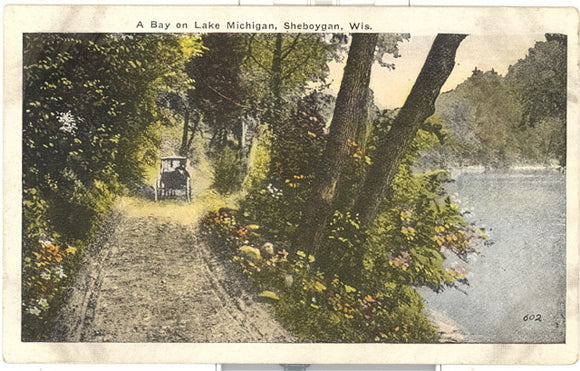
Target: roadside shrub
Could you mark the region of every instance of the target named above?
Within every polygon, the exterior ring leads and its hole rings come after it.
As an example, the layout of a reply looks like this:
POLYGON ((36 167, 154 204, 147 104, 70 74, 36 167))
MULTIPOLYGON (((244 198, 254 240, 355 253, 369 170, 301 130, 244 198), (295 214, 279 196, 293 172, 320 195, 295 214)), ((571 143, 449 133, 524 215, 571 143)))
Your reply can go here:
POLYGON ((417 292, 407 286, 394 284, 386 285, 376 292, 363 291, 346 283, 337 275, 327 275, 317 267, 314 257, 299 250, 292 252, 281 246, 272 245, 272 253, 268 253, 263 249, 265 238, 261 231, 263 226, 239 224, 234 211, 227 209, 207 213, 203 220, 203 225, 218 235, 229 247, 234 259, 253 282, 261 296, 271 301, 284 324, 296 335, 304 340, 334 342, 387 342, 391 341, 404 342, 433 341, 436 337, 436 330, 422 314, 423 306, 421 297, 417 292))
MULTIPOLYGON (((280 300, 275 305, 278 313, 286 325, 297 335, 305 340, 331 342, 402 342, 433 341, 436 336, 436 329, 415 308, 422 308, 421 297, 413 290, 403 287, 397 287, 375 294, 366 294, 343 282, 336 276, 327 281, 319 271, 315 274, 302 274, 296 286, 285 291, 280 300)), ((295 271, 302 272, 299 264, 295 271)))
POLYGON ((323 253, 318 258, 321 270, 332 274, 339 275, 342 280, 352 285, 357 285, 361 278, 361 273, 364 269, 364 256, 363 243, 365 239, 365 231, 361 226, 357 216, 353 215, 349 212, 343 213, 336 211, 329 225, 328 240, 323 253))
POLYGON ((42 341, 47 340, 57 313, 64 300, 77 267, 78 259, 84 249, 85 243, 93 234, 112 206, 116 196, 110 184, 95 180, 89 188, 69 173, 67 182, 64 177, 57 183, 49 184, 44 189, 28 188, 23 189, 23 202, 22 283, 22 341, 42 341))
POLYGON ((27 241, 23 255, 23 267, 22 337, 22 341, 38 341, 47 340, 51 330, 53 321, 64 299, 66 291, 70 284, 72 275, 75 269, 78 252, 78 248, 68 245, 55 242, 57 235, 50 239, 44 238, 27 241))
POLYGON ((298 226, 302 213, 302 209, 305 202, 305 195, 302 189, 286 185, 288 184, 276 185, 272 183, 268 183, 262 187, 249 191, 245 198, 239 203, 240 214, 249 222, 258 221, 262 228, 263 233, 272 241, 289 241, 298 226))

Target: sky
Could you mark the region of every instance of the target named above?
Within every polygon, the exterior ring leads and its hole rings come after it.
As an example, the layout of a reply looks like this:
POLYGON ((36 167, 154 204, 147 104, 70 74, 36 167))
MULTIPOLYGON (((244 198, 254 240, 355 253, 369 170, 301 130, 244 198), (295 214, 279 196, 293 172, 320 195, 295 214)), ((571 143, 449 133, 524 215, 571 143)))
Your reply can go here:
MULTIPOLYGON (((457 51, 455 67, 442 89, 442 93, 453 89, 470 76, 475 67, 481 70, 486 71, 493 69, 504 77, 509 67, 525 57, 529 49, 533 47, 536 41, 545 41, 544 34, 530 34, 528 35, 470 35, 462 41, 457 51)), ((399 43, 401 57, 393 60, 395 64, 395 70, 391 70, 381 67, 376 63, 373 67, 370 86, 374 93, 376 105, 382 109, 387 108, 391 109, 401 107, 410 91, 423 65, 435 36, 411 36, 410 40, 399 43)), ((333 80, 330 91, 335 95, 338 91, 344 65, 334 62, 330 67, 333 80)))

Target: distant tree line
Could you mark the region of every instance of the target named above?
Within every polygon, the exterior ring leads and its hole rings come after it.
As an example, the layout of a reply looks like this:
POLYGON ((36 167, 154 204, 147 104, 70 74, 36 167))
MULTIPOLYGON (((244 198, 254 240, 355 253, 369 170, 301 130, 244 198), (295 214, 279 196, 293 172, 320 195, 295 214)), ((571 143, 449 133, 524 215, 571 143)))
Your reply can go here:
POLYGON ((451 91, 440 95, 437 104, 437 114, 443 119, 451 137, 446 146, 439 146, 424 154, 422 161, 448 167, 470 165, 484 165, 494 167, 508 167, 514 165, 557 165, 565 168, 566 162, 567 41, 566 35, 546 34, 546 41, 539 41, 530 49, 525 57, 510 67, 505 77, 500 75, 495 71, 482 71, 475 67, 471 77, 451 91))

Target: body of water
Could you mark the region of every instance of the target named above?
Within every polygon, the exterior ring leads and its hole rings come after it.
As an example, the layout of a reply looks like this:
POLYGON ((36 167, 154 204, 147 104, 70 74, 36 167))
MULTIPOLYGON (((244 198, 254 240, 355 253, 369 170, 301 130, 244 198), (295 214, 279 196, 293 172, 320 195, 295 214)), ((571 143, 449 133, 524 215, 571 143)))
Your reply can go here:
POLYGON ((565 341, 566 253, 566 195, 565 175, 553 170, 515 170, 471 171, 454 171, 455 182, 450 184, 448 190, 460 203, 461 210, 468 211, 467 219, 486 229, 489 240, 467 264, 450 257, 448 264, 465 266, 469 271, 470 286, 463 287, 465 293, 452 289, 437 294, 427 289, 420 290, 430 310, 439 312, 456 322, 464 334, 463 342, 478 343, 560 343, 565 341))

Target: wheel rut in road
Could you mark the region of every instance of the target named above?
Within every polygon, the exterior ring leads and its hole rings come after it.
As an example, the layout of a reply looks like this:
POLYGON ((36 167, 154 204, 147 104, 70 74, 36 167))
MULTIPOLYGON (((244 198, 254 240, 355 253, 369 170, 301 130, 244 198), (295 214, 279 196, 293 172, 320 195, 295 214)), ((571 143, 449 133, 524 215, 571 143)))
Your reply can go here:
POLYGON ((165 215, 126 212, 118 206, 88 247, 68 299, 60 313, 53 334, 53 341, 74 342, 292 342, 296 339, 279 323, 272 307, 261 301, 252 290, 251 283, 243 274, 239 265, 221 252, 212 250, 199 235, 196 223, 184 224, 165 215))

